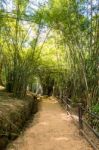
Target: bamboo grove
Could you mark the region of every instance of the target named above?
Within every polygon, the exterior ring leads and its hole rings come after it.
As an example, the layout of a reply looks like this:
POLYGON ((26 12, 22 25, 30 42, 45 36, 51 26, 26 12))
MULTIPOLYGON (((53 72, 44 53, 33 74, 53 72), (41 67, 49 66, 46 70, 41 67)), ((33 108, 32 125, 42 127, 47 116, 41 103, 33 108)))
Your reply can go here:
POLYGON ((35 1, 23 0, 13 0, 12 3, 13 9, 9 12, 5 6, 9 5, 7 1, 1 0, 0 9, 0 84, 6 85, 6 90, 13 92, 15 96, 23 97, 26 93, 27 86, 31 87, 36 78, 38 78, 43 88, 43 93, 46 94, 51 95, 54 86, 54 95, 58 95, 62 97, 66 96, 72 99, 74 103, 81 101, 85 106, 89 107, 94 106, 99 112, 99 1, 97 0, 50 0, 46 2, 41 1, 41 3, 35 3, 35 1))

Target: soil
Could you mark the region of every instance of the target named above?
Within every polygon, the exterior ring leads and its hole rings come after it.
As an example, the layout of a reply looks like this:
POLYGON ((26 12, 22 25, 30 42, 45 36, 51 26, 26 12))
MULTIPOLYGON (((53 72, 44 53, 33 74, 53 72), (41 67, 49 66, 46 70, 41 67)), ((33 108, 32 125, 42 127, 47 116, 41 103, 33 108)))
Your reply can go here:
POLYGON ((25 131, 21 134, 19 138, 18 138, 13 142, 8 145, 7 150, 93 150, 92 148, 87 141, 83 137, 79 135, 79 131, 75 125, 74 124, 72 119, 70 115, 66 114, 66 113, 56 100, 56 99, 52 97, 50 98, 43 98, 41 103, 40 108, 38 112, 35 116, 35 118, 31 122, 25 131))
POLYGON ((5 148, 9 142, 10 142, 20 135, 20 134, 24 129, 27 124, 28 124, 28 120, 30 120, 32 115, 32 119, 33 119, 33 115, 37 112, 38 108, 38 104, 39 102, 32 93, 28 92, 26 96, 23 100, 21 99, 14 98, 12 93, 10 93, 6 92, 5 88, 1 86, 0 87, 0 150, 5 150, 5 148))

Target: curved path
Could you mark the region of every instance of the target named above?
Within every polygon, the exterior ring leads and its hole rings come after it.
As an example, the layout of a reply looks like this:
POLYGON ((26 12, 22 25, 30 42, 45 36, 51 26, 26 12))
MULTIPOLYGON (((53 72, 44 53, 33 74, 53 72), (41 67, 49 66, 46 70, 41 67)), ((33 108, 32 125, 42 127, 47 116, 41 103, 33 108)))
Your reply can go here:
POLYGON ((49 99, 43 99, 41 104, 39 112, 36 114, 34 119, 30 124, 29 126, 22 135, 11 144, 8 146, 7 150, 92 150, 92 149, 85 139, 83 137, 79 136, 78 130, 74 124, 70 116, 65 113, 64 111, 55 99, 51 98, 47 98, 49 99))

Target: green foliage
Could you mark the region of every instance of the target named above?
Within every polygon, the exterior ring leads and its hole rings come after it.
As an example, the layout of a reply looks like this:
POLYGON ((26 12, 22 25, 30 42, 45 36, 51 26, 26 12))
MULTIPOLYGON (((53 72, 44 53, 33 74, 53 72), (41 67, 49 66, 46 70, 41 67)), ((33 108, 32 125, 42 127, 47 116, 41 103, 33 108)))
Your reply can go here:
POLYGON ((95 104, 97 105, 92 106, 91 111, 96 114, 98 115, 99 113, 99 104, 95 104))
POLYGON ((98 100, 99 94, 99 83, 98 79, 99 71, 98 67, 99 57, 98 59, 99 54, 98 47, 99 49, 98 33, 99 35, 98 23, 99 15, 96 13, 94 13, 95 9, 89 10, 93 13, 86 15, 82 12, 83 8, 85 12, 90 11, 84 9, 90 6, 90 9, 92 4, 89 4, 84 1, 68 0, 49 0, 47 4, 38 8, 34 13, 27 16, 26 12, 29 1, 19 0, 13 0, 15 9, 9 14, 4 11, 0 10, 0 13, 2 21, 0 25, 1 33, 0 40, 0 44, 2 48, 4 59, 3 65, 5 69, 5 75, 8 80, 9 74, 13 74, 13 91, 15 95, 19 95, 23 92, 25 95, 27 85, 30 84, 30 80, 32 83, 33 76, 40 77, 43 85, 43 83, 50 86, 53 85, 52 80, 58 92, 58 94, 62 93, 62 94, 74 99, 76 102, 81 99, 84 102, 90 107, 91 104, 96 104, 98 100))
MULTIPOLYGON (((97 67, 98 69, 98 58, 97 60, 98 53, 97 49, 95 45, 96 40, 99 44, 97 35, 98 27, 97 25, 98 17, 96 13, 97 18, 94 17, 96 16, 90 15, 92 16, 83 15, 83 13, 79 10, 82 9, 82 2, 77 3, 77 1, 59 0, 50 0, 48 6, 44 8, 43 9, 48 16, 46 20, 46 15, 43 16, 44 21, 48 24, 49 28, 51 25, 61 36, 61 41, 63 40, 65 48, 64 47, 65 55, 65 59, 67 65, 68 63, 68 68, 66 72, 64 77, 65 81, 64 84, 66 84, 68 90, 67 95, 74 98, 78 99, 82 99, 82 101, 86 101, 87 105, 91 106, 91 103, 96 103, 98 99, 98 91, 97 93, 98 85, 98 80, 97 76, 98 72, 97 67)), ((85 5, 87 9, 88 4, 89 6, 93 5, 94 4, 89 4, 83 1, 83 5, 85 5)), ((60 79, 60 84, 58 85, 61 85, 62 81, 61 77, 59 77, 60 79)), ((94 10, 92 8, 92 13, 93 14, 94 14, 94 10)), ((86 10, 84 11, 86 12, 90 10, 86 10)))

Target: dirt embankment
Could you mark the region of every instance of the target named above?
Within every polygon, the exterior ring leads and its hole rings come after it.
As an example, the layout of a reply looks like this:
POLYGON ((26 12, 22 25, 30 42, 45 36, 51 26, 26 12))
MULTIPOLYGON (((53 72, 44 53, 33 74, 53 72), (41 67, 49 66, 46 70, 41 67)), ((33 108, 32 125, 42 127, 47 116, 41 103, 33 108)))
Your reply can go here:
POLYGON ((11 94, 7 93, 1 87, 0 92, 0 150, 6 149, 5 148, 5 147, 9 142, 10 141, 16 138, 21 132, 23 127, 24 127, 25 123, 29 118, 30 120, 30 116, 37 112, 38 106, 38 102, 36 98, 32 94, 28 94, 24 100, 17 99, 12 97, 11 94))

